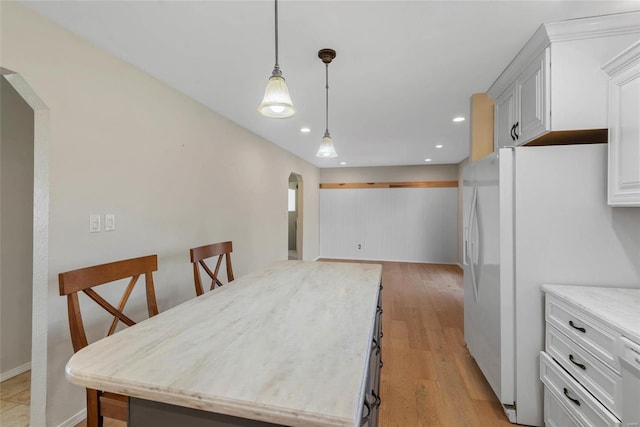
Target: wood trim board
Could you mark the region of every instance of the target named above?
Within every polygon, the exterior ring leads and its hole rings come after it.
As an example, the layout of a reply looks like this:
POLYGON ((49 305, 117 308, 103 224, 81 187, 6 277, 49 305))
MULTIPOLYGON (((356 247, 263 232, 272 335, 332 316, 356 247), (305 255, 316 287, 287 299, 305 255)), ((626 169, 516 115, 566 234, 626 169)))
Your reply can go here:
POLYGON ((322 183, 319 185, 320 189, 343 189, 366 188, 427 188, 450 187, 458 187, 458 181, 422 181, 418 182, 379 182, 357 183, 322 183))

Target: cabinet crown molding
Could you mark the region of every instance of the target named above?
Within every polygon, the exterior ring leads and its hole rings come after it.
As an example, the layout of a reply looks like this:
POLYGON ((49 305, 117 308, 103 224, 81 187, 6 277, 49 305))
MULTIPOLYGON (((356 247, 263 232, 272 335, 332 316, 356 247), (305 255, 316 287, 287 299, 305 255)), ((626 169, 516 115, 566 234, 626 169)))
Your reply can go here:
POLYGON ((640 11, 575 19, 543 24, 536 31, 487 91, 490 96, 494 99, 501 95, 529 63, 546 48, 554 43, 627 34, 640 33, 640 11))
POLYGON ((551 43, 558 42, 590 38, 613 36, 640 32, 640 11, 629 12, 560 21, 552 23, 544 24, 547 30, 548 37, 551 43))
POLYGON ((636 64, 640 63, 640 40, 638 41, 603 65, 602 68, 607 74, 611 76, 631 67, 636 64))

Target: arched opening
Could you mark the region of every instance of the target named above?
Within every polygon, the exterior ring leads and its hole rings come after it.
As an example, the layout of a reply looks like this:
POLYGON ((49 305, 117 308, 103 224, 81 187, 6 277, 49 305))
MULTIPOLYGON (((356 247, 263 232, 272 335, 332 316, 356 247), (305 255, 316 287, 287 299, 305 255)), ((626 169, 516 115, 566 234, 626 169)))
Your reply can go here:
POLYGON ((2 379, 14 377, 30 369, 30 425, 46 425, 47 331, 49 189, 48 152, 49 126, 49 109, 22 77, 11 70, 0 68, 1 113, 2 130, 0 134, 0 185, 2 189, 0 204, 0 250, 2 254, 0 265, 0 291, 2 295, 2 364, 2 379), (5 303, 16 305, 12 308, 27 306, 21 313, 11 309, 5 310, 5 303), (5 349, 20 351, 5 354, 5 349))
POLYGON ((291 172, 288 182, 288 260, 303 260, 303 185, 302 176, 291 172))

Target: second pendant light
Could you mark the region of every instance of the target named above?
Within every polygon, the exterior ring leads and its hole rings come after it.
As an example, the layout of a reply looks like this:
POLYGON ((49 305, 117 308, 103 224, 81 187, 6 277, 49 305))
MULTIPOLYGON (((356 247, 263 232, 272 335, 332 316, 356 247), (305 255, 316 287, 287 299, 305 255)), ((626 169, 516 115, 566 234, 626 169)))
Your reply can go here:
POLYGON ((326 126, 325 133, 316 156, 323 158, 334 158, 338 156, 335 150, 329 131, 328 121, 329 111, 329 98, 328 91, 329 87, 328 82, 328 66, 336 56, 335 50, 331 49, 322 49, 318 52, 318 56, 325 65, 326 71, 326 126))

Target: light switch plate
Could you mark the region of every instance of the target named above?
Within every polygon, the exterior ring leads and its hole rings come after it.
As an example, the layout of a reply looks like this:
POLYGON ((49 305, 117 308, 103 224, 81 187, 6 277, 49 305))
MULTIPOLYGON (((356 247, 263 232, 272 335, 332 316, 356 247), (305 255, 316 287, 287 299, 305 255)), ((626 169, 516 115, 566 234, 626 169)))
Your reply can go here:
POLYGON ((89 232, 92 233, 100 232, 101 230, 101 215, 99 214, 91 214, 90 217, 90 223, 89 232))
POLYGON ((114 231, 115 229, 115 215, 113 214, 105 214, 105 228, 104 226, 105 231, 114 231))

